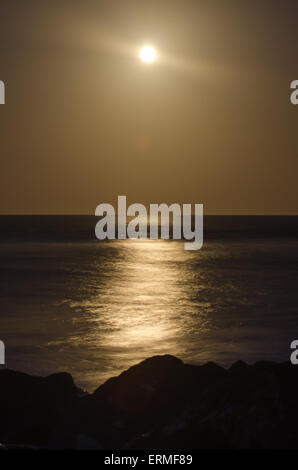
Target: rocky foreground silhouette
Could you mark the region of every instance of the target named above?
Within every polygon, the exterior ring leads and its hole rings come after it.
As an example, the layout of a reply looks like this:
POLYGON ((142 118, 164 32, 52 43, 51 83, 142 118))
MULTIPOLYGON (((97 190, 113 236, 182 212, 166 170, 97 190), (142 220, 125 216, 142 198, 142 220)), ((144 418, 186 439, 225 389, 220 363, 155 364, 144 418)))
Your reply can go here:
POLYGON ((45 378, 31 376, 10 370, 0 370, 0 440, 3 448, 15 448, 26 445, 38 448, 95 449, 261 449, 298 449, 298 368, 288 363, 259 362, 253 365, 237 362, 227 370, 213 363, 200 366, 188 365, 173 356, 166 355, 149 358, 100 386, 93 394, 81 396, 70 375, 66 373, 55 374, 45 378))

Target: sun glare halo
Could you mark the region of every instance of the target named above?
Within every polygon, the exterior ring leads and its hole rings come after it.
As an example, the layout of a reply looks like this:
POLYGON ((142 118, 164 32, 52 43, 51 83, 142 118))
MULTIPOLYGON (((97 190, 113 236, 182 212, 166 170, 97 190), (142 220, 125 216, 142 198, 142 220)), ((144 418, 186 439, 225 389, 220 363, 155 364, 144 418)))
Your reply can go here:
POLYGON ((152 62, 156 59, 156 52, 154 48, 150 46, 145 46, 140 49, 140 57, 143 62, 151 63, 152 62))

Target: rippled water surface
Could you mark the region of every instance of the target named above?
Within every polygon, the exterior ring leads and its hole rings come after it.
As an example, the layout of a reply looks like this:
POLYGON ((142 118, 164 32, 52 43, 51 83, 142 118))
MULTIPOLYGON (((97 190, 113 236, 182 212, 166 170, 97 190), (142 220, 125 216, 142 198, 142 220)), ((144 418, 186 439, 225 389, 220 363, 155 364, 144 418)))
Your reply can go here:
POLYGON ((172 241, 131 240, 106 242, 42 243, 22 243, 2 242, 0 249, 1 272, 0 325, 0 338, 6 342, 7 367, 31 373, 44 375, 58 371, 68 371, 73 375, 77 384, 91 391, 110 377, 149 356, 170 353, 192 363, 200 363, 213 360, 226 366, 239 358, 250 362, 263 359, 285 360, 289 358, 289 343, 298 336, 297 308, 298 300, 298 263, 297 242, 293 240, 255 240, 246 241, 206 241, 202 250, 196 252, 184 251, 182 242, 172 241))

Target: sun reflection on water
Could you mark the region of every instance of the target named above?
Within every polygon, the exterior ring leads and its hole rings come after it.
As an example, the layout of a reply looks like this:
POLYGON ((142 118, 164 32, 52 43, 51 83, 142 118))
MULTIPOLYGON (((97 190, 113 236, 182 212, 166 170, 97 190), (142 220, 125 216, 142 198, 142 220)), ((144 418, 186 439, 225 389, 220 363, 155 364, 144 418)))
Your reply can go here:
MULTIPOLYGON (((123 251, 122 261, 113 264, 110 268, 112 272, 107 276, 105 286, 100 285, 97 293, 92 292, 92 298, 86 302, 85 306, 92 314, 90 319, 93 323, 93 331, 90 335, 90 341, 95 340, 103 346, 111 348, 138 347, 149 350, 154 349, 154 342, 163 342, 165 348, 169 347, 168 343, 177 331, 177 326, 173 320, 172 315, 171 305, 178 300, 183 298, 183 286, 179 278, 179 270, 176 263, 172 263, 173 247, 169 249, 167 244, 159 241, 145 240, 129 240, 116 242, 123 251), (98 326, 97 332, 94 323, 98 326)), ((177 243, 177 258, 181 247, 177 243)))
MULTIPOLYGON (((183 343, 179 340, 183 332, 183 316, 186 304, 191 311, 188 301, 189 294, 185 274, 185 264, 192 257, 191 253, 183 250, 183 244, 175 241, 167 242, 159 240, 118 240, 104 245, 106 250, 115 250, 115 258, 107 254, 105 261, 101 260, 93 271, 83 280, 82 289, 87 290, 88 294, 83 301, 71 302, 71 307, 78 313, 72 320, 77 325, 79 334, 73 335, 68 339, 72 344, 88 346, 95 355, 101 356, 107 354, 115 363, 132 364, 150 355, 169 353, 178 355, 183 353, 183 343)), ((204 322, 202 314, 202 327, 204 322)))

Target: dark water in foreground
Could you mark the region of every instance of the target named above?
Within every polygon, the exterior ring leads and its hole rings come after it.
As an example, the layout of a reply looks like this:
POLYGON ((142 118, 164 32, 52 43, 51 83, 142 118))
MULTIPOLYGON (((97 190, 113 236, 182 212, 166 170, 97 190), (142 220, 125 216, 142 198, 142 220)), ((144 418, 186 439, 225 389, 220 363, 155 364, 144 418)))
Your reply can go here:
POLYGON ((203 249, 196 252, 184 251, 183 242, 171 241, 131 240, 104 242, 95 241, 93 235, 95 219, 88 217, 0 217, 0 337, 6 344, 7 367, 35 374, 45 375, 57 371, 68 371, 73 375, 77 384, 91 390, 108 378, 149 356, 170 353, 192 363, 212 361, 227 365, 239 359, 251 362, 259 360, 288 360, 290 354, 289 343, 298 337, 298 263, 297 218, 212 217, 208 219, 203 249))

